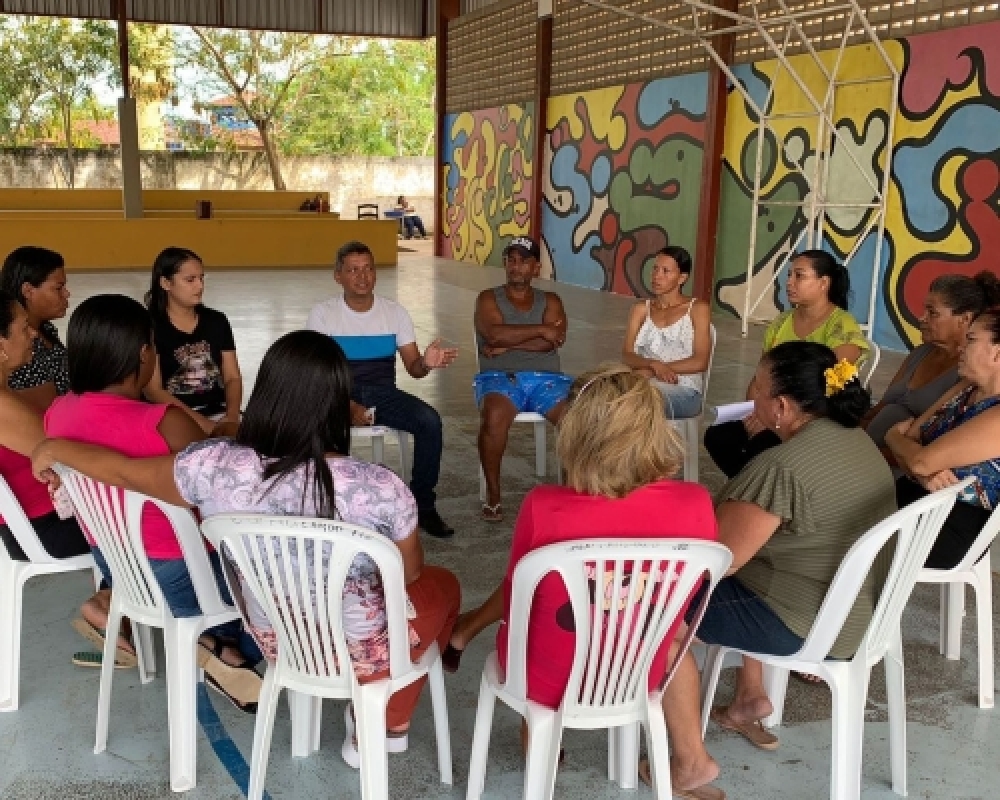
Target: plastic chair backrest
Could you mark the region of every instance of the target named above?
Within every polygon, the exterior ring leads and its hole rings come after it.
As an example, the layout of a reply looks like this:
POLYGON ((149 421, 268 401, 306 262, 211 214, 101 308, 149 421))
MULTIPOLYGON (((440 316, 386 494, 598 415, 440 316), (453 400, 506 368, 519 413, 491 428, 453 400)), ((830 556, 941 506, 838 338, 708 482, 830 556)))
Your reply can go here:
POLYGON ((867 389, 880 361, 881 352, 879 347, 872 339, 866 339, 869 347, 869 356, 861 366, 860 371, 861 383, 867 389))
POLYGON ((703 375, 703 382, 701 396, 701 407, 699 411, 699 415, 704 413, 712 371, 717 341, 717 332, 714 324, 710 324, 711 347, 709 359, 707 367, 703 375))
POLYGON ((155 505, 169 520, 179 543, 203 616, 232 612, 233 608, 222 600, 197 522, 191 512, 136 492, 106 485, 58 464, 54 468, 68 492, 82 525, 95 541, 111 570, 115 593, 122 593, 128 608, 145 614, 151 620, 170 611, 153 574, 142 540, 142 512, 147 502, 155 505))
POLYGON ((277 660, 286 671, 305 680, 342 681, 346 686, 352 680, 353 670, 343 630, 343 593, 350 569, 357 556, 368 556, 379 570, 386 605, 391 679, 412 671, 406 614, 406 597, 402 557, 396 545, 388 538, 361 527, 333 520, 283 516, 224 514, 208 518, 201 524, 204 534, 236 567, 245 586, 264 612, 277 638, 277 660), (322 558, 300 558, 299 554, 311 555, 322 551, 322 558))
MULTIPOLYGON (((555 572, 561 576, 570 597, 575 624, 576 642, 573 666, 562 705, 565 713, 583 716, 626 711, 645 700, 650 666, 664 638, 676 622, 691 595, 707 572, 711 591, 731 563, 732 553, 720 544, 698 540, 591 539, 545 546, 526 555, 515 568, 508 631, 508 656, 505 691, 520 702, 527 700, 527 629, 536 588, 545 575, 555 572), (606 622, 594 626, 594 598, 602 598, 601 615, 606 622), (608 613, 610 600, 619 613, 608 613), (634 580, 636 575, 644 576, 646 580, 634 580), (669 581, 668 591, 660 590, 669 581)), ((682 653, 693 636, 709 596, 709 591, 692 621, 682 653)))
POLYGON ((968 480, 933 493, 894 513, 858 539, 845 556, 832 581, 814 623, 799 652, 791 657, 797 660, 818 662, 825 660, 834 644, 878 555, 891 537, 896 536, 894 554, 888 574, 858 655, 864 654, 872 664, 884 655, 924 563, 960 491, 972 481, 968 480))
MULTIPOLYGON (((9 485, 4 478, 0 475, 0 514, 3 518, 4 522, 30 562, 35 564, 52 563, 59 562, 47 553, 39 540, 35 530, 9 485)), ((0 560, 6 560, 10 558, 6 548, 0 545, 0 560)))

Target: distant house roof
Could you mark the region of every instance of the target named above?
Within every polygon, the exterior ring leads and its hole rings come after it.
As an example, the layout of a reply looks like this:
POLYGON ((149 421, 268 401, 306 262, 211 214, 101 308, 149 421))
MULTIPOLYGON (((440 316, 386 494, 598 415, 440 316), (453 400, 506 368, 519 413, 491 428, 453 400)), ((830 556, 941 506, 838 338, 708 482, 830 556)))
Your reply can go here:
POLYGON ((79 120, 74 123, 74 129, 78 132, 86 132, 95 138, 103 146, 120 146, 120 136, 119 125, 116 120, 79 120))

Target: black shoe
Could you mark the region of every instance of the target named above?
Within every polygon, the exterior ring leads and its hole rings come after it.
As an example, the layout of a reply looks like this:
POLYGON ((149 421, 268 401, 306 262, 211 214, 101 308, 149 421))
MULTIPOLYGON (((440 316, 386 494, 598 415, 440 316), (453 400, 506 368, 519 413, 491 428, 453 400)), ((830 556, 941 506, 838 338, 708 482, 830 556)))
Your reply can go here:
POLYGON ((451 538, 455 533, 454 529, 446 524, 435 508, 428 510, 423 510, 418 512, 418 526, 426 533, 437 538, 451 538))

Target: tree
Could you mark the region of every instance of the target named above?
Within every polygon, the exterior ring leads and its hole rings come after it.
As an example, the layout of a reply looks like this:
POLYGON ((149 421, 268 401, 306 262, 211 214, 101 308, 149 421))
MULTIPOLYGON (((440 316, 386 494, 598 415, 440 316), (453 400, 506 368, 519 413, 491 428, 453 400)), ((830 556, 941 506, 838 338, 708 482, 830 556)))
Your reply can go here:
POLYGON ((16 146, 41 131, 43 117, 38 104, 45 92, 39 80, 28 55, 23 47, 21 27, 15 23, 13 18, 0 18, 0 61, 4 66, 0 71, 0 142, 5 146, 16 146))
POLYGON ((216 29, 191 28, 196 38, 179 51, 181 59, 200 73, 202 86, 216 93, 229 94, 257 130, 267 159, 274 188, 280 190, 286 189, 278 153, 279 141, 286 127, 287 120, 295 116, 310 93, 323 49, 323 39, 311 35, 216 29))
POLYGON ((74 131, 74 111, 93 96, 93 85, 112 76, 116 46, 116 33, 111 25, 102 21, 80 21, 48 17, 30 17, 19 24, 20 32, 17 45, 31 66, 42 92, 42 101, 51 109, 61 133, 66 152, 66 179, 70 187, 75 186, 74 131))
POLYGON ((288 151, 318 153, 331 152, 362 155, 426 155, 434 140, 435 41, 354 40, 338 47, 338 57, 327 56, 320 65, 318 78, 310 95, 308 112, 289 122, 288 151))

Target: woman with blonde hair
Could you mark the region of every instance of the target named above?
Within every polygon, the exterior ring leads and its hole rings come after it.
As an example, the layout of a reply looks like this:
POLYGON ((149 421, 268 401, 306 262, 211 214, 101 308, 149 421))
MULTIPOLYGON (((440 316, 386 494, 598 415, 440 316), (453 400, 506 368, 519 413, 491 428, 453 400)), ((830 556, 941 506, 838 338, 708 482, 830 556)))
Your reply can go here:
MULTIPOLYGON (((716 540, 717 528, 710 495, 702 486, 673 479, 683 460, 683 444, 663 413, 662 396, 648 380, 622 364, 608 364, 579 376, 570 391, 568 409, 559 426, 557 449, 566 474, 566 486, 541 485, 529 492, 522 503, 515 527, 507 571, 502 583, 482 606, 459 617, 445 653, 445 667, 454 672, 465 646, 486 627, 500 620, 496 646, 502 666, 507 662, 507 628, 513 573, 520 559, 536 549, 550 544, 592 538, 668 539, 677 538, 716 540)), ((532 607, 528 631, 528 697, 552 709, 559 706, 569 678, 575 646, 574 622, 567 592, 559 576, 551 573, 539 584, 532 607)), ((658 685, 664 678, 670 635, 651 667, 650 682, 658 685)))

